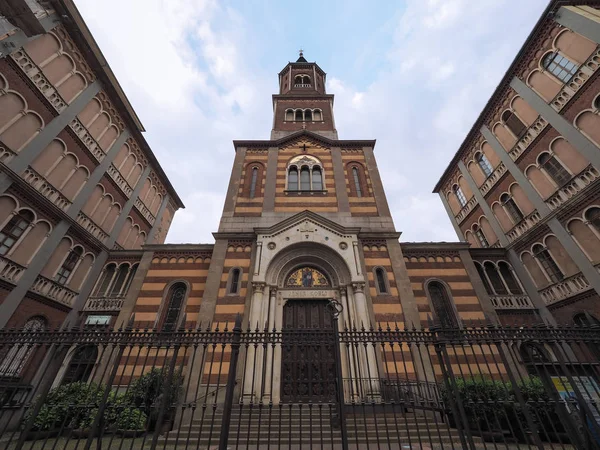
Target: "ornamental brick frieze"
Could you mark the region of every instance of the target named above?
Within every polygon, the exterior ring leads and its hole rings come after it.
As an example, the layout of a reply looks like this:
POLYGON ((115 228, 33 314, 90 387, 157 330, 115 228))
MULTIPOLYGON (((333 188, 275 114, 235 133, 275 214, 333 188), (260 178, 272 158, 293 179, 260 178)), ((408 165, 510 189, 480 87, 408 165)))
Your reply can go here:
POLYGON ((201 250, 197 251, 190 250, 186 251, 154 251, 152 263, 154 264, 195 263, 199 264, 202 263, 210 263, 212 255, 212 251, 201 250))
POLYGON ((404 261, 407 263, 452 263, 461 262, 460 256, 456 255, 452 255, 451 253, 443 252, 438 253, 432 253, 416 254, 404 255, 404 261))
POLYGON ((554 39, 563 28, 561 25, 551 20, 547 20, 543 32, 537 34, 535 40, 529 46, 525 57, 520 58, 514 72, 516 76, 525 81, 531 71, 539 67, 539 62, 544 53, 552 49, 554 39))
POLYGON ((342 153, 357 154, 361 154, 363 153, 363 149, 361 148, 342 148, 340 149, 342 153))
POLYGON ((78 48, 62 24, 52 30, 54 33, 60 40, 64 50, 66 50, 73 59, 74 60, 78 70, 84 74, 84 75, 89 83, 95 81, 96 77, 95 73, 85 59, 82 53, 78 48))
POLYGON ((148 162, 147 158, 145 154, 137 143, 134 138, 131 137, 126 140, 126 142, 131 150, 135 155, 138 160, 143 166, 147 166, 148 162))
POLYGON ((153 169, 150 173, 149 177, 152 183, 156 186, 158 191, 158 192, 162 195, 163 199, 167 192, 163 184, 158 176, 154 170, 153 169))
POLYGON ((299 138, 289 142, 283 146, 279 148, 282 150, 302 148, 306 144, 307 149, 316 149, 314 148, 326 150, 329 148, 314 140, 309 140, 305 138, 299 138))
POLYGON ((227 251, 230 252, 243 252, 247 253, 251 252, 252 246, 254 242, 253 240, 228 240, 228 244, 227 251))
MULTIPOLYGON (((24 82, 25 86, 29 88, 25 91, 17 89, 14 89, 22 95, 28 100, 28 95, 33 95, 39 100, 44 108, 54 117, 59 114, 53 104, 52 100, 45 96, 20 66, 20 62, 16 60, 21 53, 21 51, 17 51, 8 58, 1 59, 0 62, 6 62, 16 76, 24 82)), ((10 85, 10 80, 6 80, 9 84, 6 89, 10 88, 13 89, 10 85)), ((36 112, 41 113, 41 110, 36 112)))
POLYGON ((107 94, 102 90, 96 97, 101 103, 104 110, 109 113, 112 123, 118 126, 120 132, 124 131, 124 123, 120 115, 115 108, 109 98, 107 94))
POLYGON ((257 148, 253 149, 247 149, 246 152, 247 155, 263 155, 267 153, 268 153, 268 148, 257 148))
POLYGON ((387 251, 387 241, 384 239, 361 239, 360 241, 363 247, 363 251, 387 251))

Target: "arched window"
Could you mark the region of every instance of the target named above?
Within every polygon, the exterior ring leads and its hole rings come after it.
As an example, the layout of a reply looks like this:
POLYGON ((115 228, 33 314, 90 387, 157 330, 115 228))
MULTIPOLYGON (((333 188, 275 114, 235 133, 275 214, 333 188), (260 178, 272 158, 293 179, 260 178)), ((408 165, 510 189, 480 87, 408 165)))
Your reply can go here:
POLYGON ((505 262, 502 261, 498 263, 499 272, 508 288, 511 294, 520 295, 523 293, 519 283, 515 277, 514 278, 513 272, 510 266, 505 262))
POLYGON ((566 183, 571 179, 571 175, 565 168, 554 156, 547 153, 543 153, 538 157, 538 161, 541 167, 546 171, 559 187, 563 186, 566 183))
POLYGON ((302 166, 300 172, 300 190, 303 191, 310 191, 311 189, 310 174, 310 169, 306 166, 302 166))
POLYGON ((560 281, 564 278, 564 275, 560 269, 547 249, 540 244, 536 244, 533 248, 534 255, 539 262, 542 267, 544 271, 553 283, 556 283, 560 281))
POLYGON ((71 250, 64 261, 61 267, 58 271, 54 279, 58 284, 64 285, 68 282, 69 278, 75 269, 79 260, 83 254, 83 250, 81 246, 77 246, 71 250))
POLYGON ((320 109, 315 109, 313 113, 313 120, 316 121, 322 121, 322 113, 320 109))
POLYGON ((303 84, 308 85, 312 84, 311 83, 311 80, 309 76, 304 76, 303 79, 303 84))
POLYGON ((594 99, 593 106, 596 110, 600 110, 600 95, 599 95, 594 99))
POLYGON ((437 281, 428 282, 427 288, 431 302, 433 306, 434 312, 440 324, 444 328, 459 328, 459 322, 446 288, 443 284, 437 281))
POLYGON ((167 298, 167 302, 165 310, 162 315, 162 319, 158 328, 162 331, 173 331, 177 328, 178 321, 185 297, 186 291, 186 285, 183 283, 176 283, 171 288, 167 298))
POLYGON ((288 174, 288 190, 295 191, 299 190, 298 189, 298 169, 294 166, 290 168, 288 174))
POLYGON ((539 345, 532 343, 523 343, 520 348, 520 351, 523 362, 528 363, 541 363, 550 362, 549 358, 546 351, 539 345))
MULTIPOLYGON (((25 344, 11 346, 7 353, 0 364, 0 376, 7 377, 19 377, 34 349, 33 346, 25 344)), ((32 333, 45 331, 47 324, 46 320, 42 317, 37 316, 31 318, 26 322, 21 331, 24 333, 32 333)))
POLYGON ((511 196, 505 193, 500 196, 500 200, 502 203, 509 216, 513 222, 515 224, 519 223, 524 217, 521 211, 514 200, 511 196))
POLYGON ((592 207, 585 212, 585 217, 588 222, 598 231, 600 232, 600 208, 598 207, 592 207))
POLYGON ((21 210, 10 219, 0 232, 0 255, 6 255, 23 234, 34 219, 34 216, 32 212, 28 210, 21 210))
POLYGON ((502 115, 502 120, 506 126, 517 138, 521 137, 523 133, 527 128, 526 126, 512 111, 506 110, 502 115))
POLYGON ((258 175, 258 169, 257 167, 253 167, 251 173, 250 189, 249 196, 251 198, 255 198, 256 191, 256 187, 258 175))
POLYGON ((568 82, 576 73, 579 66, 575 63, 559 53, 560 52, 554 52, 546 55, 543 60, 543 68, 547 70, 564 83, 568 82))
POLYGON ((317 166, 314 166, 312 170, 312 190, 315 191, 322 191, 323 189, 323 184, 321 168, 317 166))
POLYGON ((485 155, 481 152, 476 154, 476 160, 479 166, 485 175, 487 177, 488 177, 492 174, 493 170, 491 163, 489 161, 485 155))
POLYGON ((359 171, 357 167, 353 167, 352 169, 353 179, 357 197, 362 197, 362 192, 360 180, 359 175, 359 171))
POLYGON ((64 376, 60 384, 65 384, 77 382, 87 382, 96 363, 98 355, 98 348, 94 345, 86 345, 78 348, 73 355, 70 361, 64 376))
POLYGON ((465 206, 467 202, 466 198, 462 190, 458 185, 454 185, 453 190, 461 206, 465 206))
POLYGON ((129 274, 127 280, 124 287, 122 291, 123 294, 126 294, 134 278, 138 268, 138 264, 136 264, 130 269, 129 274))
POLYGON ((294 83, 295 85, 299 85, 302 84, 303 80, 303 77, 300 75, 299 75, 294 78, 294 83))
POLYGON ((495 293, 499 295, 504 295, 508 294, 506 287, 504 285, 495 265, 490 262, 486 262, 484 265, 486 275, 490 281, 492 286, 495 293))
POLYGON ((380 267, 379 267, 375 269, 375 272, 377 287, 379 294, 385 294, 389 293, 387 283, 387 275, 384 269, 380 267))
POLYGON ((600 326, 600 320, 593 316, 587 312, 585 312, 576 314, 573 318, 575 325, 580 326, 588 327, 593 326, 600 326))
POLYGON ((119 268, 116 275, 114 283, 112 285, 110 292, 110 296, 113 297, 119 296, 121 293, 128 276, 130 268, 129 264, 122 264, 119 268))
POLYGON ((228 287, 227 292, 231 295, 235 295, 239 293, 240 287, 241 271, 239 268, 235 268, 230 271, 228 283, 228 287))
POLYGON ((312 115, 312 111, 308 109, 304 111, 304 120, 307 121, 311 121, 313 120, 312 115))
POLYGON ((294 110, 290 109, 287 109, 285 115, 285 120, 288 121, 293 121, 294 119, 294 110))
POLYGON ((295 111, 295 120, 298 121, 303 121, 303 111, 299 109, 295 111))
POLYGON ((491 287, 486 276, 485 272, 483 268, 479 263, 475 263, 476 268, 480 278, 486 290, 487 294, 492 295, 494 295, 494 292, 491 287))
POLYGON ((474 225, 473 228, 473 232, 480 244, 480 246, 484 248, 489 247, 489 242, 488 242, 486 237, 482 230, 478 225, 474 225))
POLYGON ((110 286, 112 282, 115 275, 116 269, 116 264, 112 263, 106 266, 100 279, 96 287, 94 294, 96 296, 102 296, 107 295, 110 286))

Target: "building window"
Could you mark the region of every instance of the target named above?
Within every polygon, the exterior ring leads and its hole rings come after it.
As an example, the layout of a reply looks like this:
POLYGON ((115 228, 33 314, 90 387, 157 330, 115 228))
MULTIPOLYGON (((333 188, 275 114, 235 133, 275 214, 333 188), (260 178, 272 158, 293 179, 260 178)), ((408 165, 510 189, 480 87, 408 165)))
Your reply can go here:
POLYGON ((495 265, 489 261, 484 264, 485 272, 492 286, 495 293, 499 295, 507 295, 508 293, 507 289, 506 289, 495 265))
POLYGON ((537 344, 529 343, 525 343, 520 346, 520 351, 523 362, 528 363, 532 363, 551 362, 545 350, 541 349, 543 348, 537 344))
POLYGON ((295 120, 298 121, 303 121, 303 111, 301 110, 296 110, 295 113, 295 120))
POLYGON ((482 230, 478 225, 474 225, 473 228, 473 232, 475 235, 480 244, 480 246, 484 248, 489 247, 489 244, 486 237, 482 230))
POLYGON ((319 191, 323 190, 322 174, 321 169, 320 167, 316 166, 314 166, 312 170, 312 190, 315 191, 319 191))
POLYGON ((311 83, 311 78, 307 75, 297 75, 294 79, 294 87, 310 87, 311 83))
POLYGON ((525 124, 511 111, 507 110, 502 114, 502 120, 508 129, 519 139, 527 128, 525 124))
POLYGON ((500 200, 502 203, 509 216, 515 225, 523 219, 523 215, 513 198, 507 194, 503 194, 500 196, 500 200))
POLYGON ((593 105, 594 109, 599 110, 600 110, 600 95, 597 95, 593 103, 593 105))
POLYGON ((122 264, 119 269, 116 275, 115 280, 110 291, 110 296, 115 297, 120 295, 128 276, 130 268, 128 264, 122 264))
POLYGON ((239 268, 235 268, 233 269, 232 269, 229 275, 229 279, 228 294, 233 295, 237 294, 239 293, 240 283, 241 271, 239 268))
POLYGON ((250 190, 249 197, 251 198, 255 198, 257 180, 258 176, 258 169, 257 167, 253 167, 252 169, 250 186, 250 190))
POLYGON ((493 169, 489 161, 486 156, 482 153, 478 153, 476 156, 476 160, 481 169, 486 177, 488 177, 492 174, 493 170, 493 169))
POLYGON ((466 205, 467 201, 465 196, 462 190, 458 185, 454 185, 453 190, 461 206, 463 207, 466 205))
POLYGON ((564 83, 568 82, 576 73, 579 66, 558 52, 554 52, 546 55, 543 60, 543 67, 564 83))
POLYGON ((23 234, 34 219, 34 216, 32 212, 28 210, 23 210, 12 216, 12 217, 0 232, 0 255, 6 255, 23 234))
POLYGON ((298 189, 298 170, 296 167, 292 167, 289 169, 288 176, 288 190, 295 191, 299 190, 298 189))
POLYGON ((163 331, 173 331, 176 329, 178 321, 183 304, 186 292, 186 285, 183 283, 176 283, 171 288, 169 293, 167 306, 163 315, 162 324, 158 327, 163 331))
POLYGON ((65 285, 68 281, 71 275, 75 269, 79 260, 83 253, 82 247, 78 246, 69 252, 61 267, 58 271, 54 279, 57 283, 61 285, 65 285))
POLYGON ((560 281, 564 278, 564 275, 552 257, 550 253, 546 248, 539 244, 538 244, 533 247, 533 251, 534 255, 537 259, 541 265, 544 271, 553 283, 556 283, 560 281))
POLYGON ((585 212, 585 218, 596 230, 600 232, 600 208, 598 207, 592 207, 585 212))
POLYGON ((70 361, 64 376, 62 380, 61 384, 65 384, 77 382, 87 382, 95 366, 98 355, 98 348, 94 345, 86 345, 78 348, 73 355, 70 361))
POLYGON ((523 293, 519 283, 515 277, 514 278, 513 272, 510 266, 505 262, 502 261, 498 263, 499 272, 508 288, 511 294, 520 295, 523 293))
POLYGON ((304 113, 304 120, 307 121, 311 121, 313 120, 312 115, 312 111, 310 110, 305 110, 304 113))
POLYGON ((459 328, 459 323, 448 293, 446 287, 441 283, 437 281, 428 282, 427 288, 431 302, 433 306, 434 312, 440 324, 444 328, 459 328))
POLYGON ((593 326, 600 326, 600 320, 593 316, 587 312, 585 312, 576 314, 573 318, 574 324, 578 326, 588 327, 593 326))
MULTIPOLYGON (((24 344, 20 345, 12 345, 0 364, 0 376, 7 377, 19 377, 23 369, 31 355, 34 349, 34 346, 24 344)), ((26 322, 21 331, 25 333, 32 333, 45 331, 47 327, 47 321, 42 317, 33 317, 26 322)))
POLYGON ((538 161, 540 165, 550 176, 559 187, 563 186, 566 183, 571 179, 571 175, 565 168, 554 156, 547 153, 543 153, 538 157, 538 161))
POLYGON ((285 114, 285 120, 288 121, 294 121, 294 110, 288 109, 285 114))
POLYGON ((353 179, 355 187, 357 197, 362 197, 362 192, 360 180, 359 176, 359 172, 357 167, 353 167, 352 169, 353 179))
POLYGON ((315 109, 313 112, 313 120, 316 121, 322 121, 322 113, 320 109, 315 109))
POLYGON ((386 272, 382 267, 381 269, 380 267, 375 269, 375 275, 376 279, 377 287, 379 294, 385 294, 389 293, 387 282, 387 276, 386 272))
POLYGON ((104 270, 99 282, 96 287, 94 294, 94 296, 102 296, 106 295, 113 279, 116 271, 116 264, 112 263, 107 265, 104 270))
POLYGON ((487 277, 483 268, 479 263, 475 263, 476 268, 478 272, 480 278, 485 288, 486 292, 490 295, 494 295, 494 292, 491 287, 488 281, 487 277))
POLYGON ((310 191, 311 189, 310 174, 310 170, 307 166, 303 166, 300 171, 300 190, 305 191, 310 191))

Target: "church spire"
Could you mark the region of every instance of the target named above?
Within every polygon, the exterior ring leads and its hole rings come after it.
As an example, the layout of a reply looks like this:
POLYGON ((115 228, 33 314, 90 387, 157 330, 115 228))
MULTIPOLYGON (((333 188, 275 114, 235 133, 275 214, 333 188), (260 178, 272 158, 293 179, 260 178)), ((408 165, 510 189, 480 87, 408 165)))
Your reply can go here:
POLYGON ((308 61, 304 58, 303 54, 303 50, 302 47, 299 51, 299 57, 297 61, 296 62, 306 63, 308 61))

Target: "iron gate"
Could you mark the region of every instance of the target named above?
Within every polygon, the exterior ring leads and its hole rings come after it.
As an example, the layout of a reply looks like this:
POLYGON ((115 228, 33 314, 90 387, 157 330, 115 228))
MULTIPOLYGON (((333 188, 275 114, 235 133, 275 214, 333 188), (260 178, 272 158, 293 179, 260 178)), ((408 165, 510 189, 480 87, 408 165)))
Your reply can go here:
POLYGON ((600 448, 600 402, 598 349, 600 345, 600 327, 518 328, 485 326, 457 329, 406 330, 391 325, 337 330, 337 320, 332 321, 333 332, 318 329, 260 330, 216 325, 208 329, 171 331, 90 329, 59 332, 25 332, 18 330, 0 331, 0 448, 15 449, 164 448, 378 448, 600 448), (285 347, 326 345, 333 344, 336 372, 326 376, 328 395, 288 398, 281 393, 285 382, 281 364, 285 347), (97 349, 96 361, 74 356, 81 347, 91 354, 90 345, 97 349))

